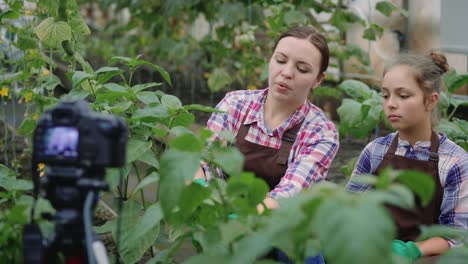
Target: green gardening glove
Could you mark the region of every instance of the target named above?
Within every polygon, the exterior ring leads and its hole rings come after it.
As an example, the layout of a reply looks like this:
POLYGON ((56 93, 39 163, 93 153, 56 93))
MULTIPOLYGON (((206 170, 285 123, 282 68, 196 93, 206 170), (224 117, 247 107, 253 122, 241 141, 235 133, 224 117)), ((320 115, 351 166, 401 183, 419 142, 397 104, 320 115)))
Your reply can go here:
POLYGON ((193 182, 200 185, 204 187, 207 187, 208 185, 208 184, 205 180, 201 178, 198 178, 193 181, 193 182))
POLYGON ((422 253, 418 246, 413 242, 412 241, 404 242, 400 240, 393 240, 392 243, 392 252, 397 255, 404 257, 412 261, 416 260, 422 256, 422 253))

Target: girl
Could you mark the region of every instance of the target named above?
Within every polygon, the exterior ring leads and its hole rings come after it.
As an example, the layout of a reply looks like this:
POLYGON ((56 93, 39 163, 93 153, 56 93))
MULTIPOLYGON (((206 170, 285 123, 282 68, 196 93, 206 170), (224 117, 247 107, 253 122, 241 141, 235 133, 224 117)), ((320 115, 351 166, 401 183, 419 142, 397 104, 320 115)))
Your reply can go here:
POLYGON ((447 138, 445 134, 440 134, 433 131, 432 115, 438 103, 441 84, 441 77, 449 68, 443 55, 432 53, 428 56, 406 54, 399 57, 389 64, 384 71, 382 86, 383 102, 385 115, 397 131, 384 137, 376 139, 367 145, 360 155, 347 189, 353 191, 363 191, 369 189, 370 185, 363 185, 353 182, 359 175, 371 173, 377 174, 383 169, 388 166, 398 169, 410 169, 422 171, 432 176, 436 184, 436 188, 433 199, 427 208, 417 204, 415 210, 411 211, 393 207, 388 208, 398 228, 398 235, 392 246, 393 252, 414 261, 419 257, 442 254, 457 242, 441 237, 433 237, 423 241, 414 242, 420 233, 419 225, 439 224, 468 229, 468 156, 466 151, 447 138))

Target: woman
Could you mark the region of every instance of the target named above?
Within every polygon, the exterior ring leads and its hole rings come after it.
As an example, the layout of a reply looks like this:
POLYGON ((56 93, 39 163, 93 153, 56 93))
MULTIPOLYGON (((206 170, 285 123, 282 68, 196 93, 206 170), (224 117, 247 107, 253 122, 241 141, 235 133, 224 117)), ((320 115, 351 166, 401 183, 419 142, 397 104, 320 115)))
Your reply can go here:
MULTIPOLYGON (((333 123, 327 119, 321 110, 308 101, 308 94, 321 83, 324 78, 329 59, 329 52, 325 37, 313 28, 303 26, 293 28, 281 35, 274 46, 274 52, 269 63, 268 88, 254 91, 244 90, 235 91, 228 93, 216 108, 227 112, 213 114, 207 123, 207 127, 213 131, 218 132, 228 130, 236 134, 236 145, 245 157, 244 170, 253 172, 268 183, 270 191, 264 201, 266 206, 271 209, 278 207, 277 198, 292 196, 309 187, 312 183, 321 181, 326 177, 332 161, 338 148, 338 134, 333 123)), ((204 178, 208 180, 212 178, 212 173, 205 164, 197 173, 196 178, 204 178)), ((259 204, 258 209, 260 213, 265 209, 259 204)))
POLYGON ((457 242, 441 237, 433 237, 423 241, 414 242, 420 233, 419 225, 439 224, 468 229, 468 156, 466 151, 447 138, 445 134, 434 133, 432 119, 433 111, 437 106, 441 84, 441 77, 449 68, 443 55, 431 53, 430 56, 412 55, 407 54, 399 57, 389 64, 384 71, 382 86, 384 112, 386 116, 397 131, 381 138, 376 139, 367 145, 360 155, 347 188, 352 191, 364 191, 372 187, 353 182, 360 175, 370 173, 377 174, 383 169, 388 166, 398 169, 409 169, 418 170, 431 175, 436 183, 436 187, 433 199, 429 205, 424 207, 418 202, 415 209, 410 211, 388 206, 389 210, 398 228, 397 240, 393 241, 392 247, 393 252, 414 261, 422 256, 428 256, 442 254, 457 242))
MULTIPOLYGON (((274 45, 274 51, 269 63, 268 88, 254 91, 242 90, 228 93, 216 108, 225 111, 225 113, 213 113, 206 126, 216 133, 225 130, 233 132, 236 136, 236 145, 245 157, 244 170, 253 172, 268 183, 270 190, 263 202, 270 209, 278 208, 277 198, 292 197, 311 185, 326 178, 329 168, 338 148, 338 134, 333 123, 327 119, 323 112, 308 100, 308 94, 323 81, 329 60, 329 50, 324 36, 311 27, 302 26, 293 28, 282 34, 274 45)), ((210 180, 214 174, 205 163, 196 174, 196 178, 210 180)), ((307 259, 307 263, 323 263, 322 256, 307 259)), ((257 210, 261 213, 266 209, 259 203, 257 210)))

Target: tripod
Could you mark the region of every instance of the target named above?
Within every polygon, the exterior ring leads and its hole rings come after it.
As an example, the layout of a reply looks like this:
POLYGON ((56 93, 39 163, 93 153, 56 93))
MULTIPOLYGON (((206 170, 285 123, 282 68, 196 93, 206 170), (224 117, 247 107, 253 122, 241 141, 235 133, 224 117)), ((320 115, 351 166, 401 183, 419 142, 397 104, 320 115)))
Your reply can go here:
POLYGON ((55 222, 54 232, 44 241, 37 223, 33 221, 25 227, 23 238, 24 250, 23 249, 24 263, 56 263, 62 253, 65 263, 75 264, 82 263, 95 264, 93 263, 108 264, 107 256, 105 249, 101 241, 96 238, 92 231, 92 212, 98 200, 98 191, 108 189, 107 183, 103 180, 104 170, 103 168, 85 171, 85 169, 64 167, 49 167, 42 183, 46 192, 46 197, 57 211, 54 215, 48 214, 42 215, 45 219, 55 222))

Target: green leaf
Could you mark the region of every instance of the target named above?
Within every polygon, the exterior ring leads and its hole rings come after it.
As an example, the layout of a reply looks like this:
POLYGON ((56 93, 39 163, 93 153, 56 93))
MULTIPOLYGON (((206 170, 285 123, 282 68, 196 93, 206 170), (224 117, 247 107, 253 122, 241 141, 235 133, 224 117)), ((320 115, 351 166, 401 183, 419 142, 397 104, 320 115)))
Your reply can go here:
POLYGON ((178 109, 182 108, 182 104, 179 98, 173 95, 166 94, 161 97, 161 104, 165 105, 167 108, 172 109, 178 109))
POLYGON ((36 121, 32 120, 34 119, 24 118, 22 122, 17 132, 18 132, 19 135, 26 136, 32 135, 33 132, 36 125, 36 121))
POLYGON ((200 166, 201 155, 199 153, 191 152, 186 152, 175 149, 170 149, 163 153, 160 162, 160 182, 159 195, 162 208, 165 216, 169 223, 176 220, 173 218, 177 216, 172 213, 176 206, 180 198, 182 191, 185 186, 185 180, 191 180, 200 166))
POLYGON ((169 117, 168 108, 162 105, 159 105, 155 107, 146 107, 142 109, 139 109, 133 114, 132 119, 143 119, 154 120, 160 118, 164 118, 169 117))
POLYGON ((55 48, 59 45, 66 40, 71 40, 72 36, 71 33, 71 29, 69 25, 65 22, 61 21, 55 22, 53 17, 49 17, 41 22, 34 30, 34 32, 43 43, 47 46, 51 48, 55 48))
POLYGON ((72 85, 74 89, 79 88, 79 86, 83 81, 94 78, 94 75, 92 74, 81 71, 75 71, 72 76, 72 85))
POLYGON ((435 237, 446 237, 454 239, 460 241, 467 241, 468 239, 468 231, 464 229, 443 225, 432 225, 430 226, 422 226, 421 229, 421 234, 418 238, 419 241, 435 237))
POLYGON ((468 83, 468 74, 457 74, 455 70, 450 70, 452 71, 449 71, 443 75, 443 79, 444 83, 447 88, 449 93, 451 94, 452 93, 459 88, 468 83))
POLYGON ((397 9, 391 2, 387 1, 381 1, 376 4, 376 9, 383 14, 388 17, 390 16, 393 11, 397 10, 397 9))
POLYGON ((369 199, 362 199, 362 196, 353 196, 348 194, 340 196, 330 197, 324 200, 317 210, 313 220, 314 231, 322 242, 323 250, 327 260, 331 263, 342 264, 349 263, 350 258, 355 263, 382 263, 382 261, 388 259, 390 255, 390 245, 395 233, 395 227, 386 210, 378 203, 369 199))
POLYGON ((415 193, 420 197, 423 206, 427 206, 433 198, 433 194, 435 189, 435 185, 434 181, 431 176, 421 172, 417 171, 407 170, 409 171, 403 171, 398 174, 397 179, 398 181, 407 186, 415 193))
POLYGON ((170 140, 169 143, 170 147, 174 148, 181 151, 194 152, 200 152, 203 150, 204 146, 203 142, 199 141, 196 136, 192 134, 183 134, 181 135, 176 137, 170 140))
POLYGON ((185 105, 184 104, 183 109, 187 111, 193 110, 202 111, 200 112, 217 113, 223 113, 226 111, 222 111, 220 110, 215 108, 202 105, 198 104, 193 104, 189 105, 185 105))
POLYGON ((140 156, 138 160, 153 167, 157 169, 159 169, 159 161, 157 160, 155 155, 156 155, 150 148, 146 153, 140 156))
POLYGON ((241 152, 237 148, 233 147, 226 147, 224 148, 215 148, 212 152, 213 157, 213 161, 229 175, 234 176, 240 175, 243 166, 244 158, 241 152))
POLYGON ((106 82, 115 76, 119 75, 123 71, 116 67, 103 67, 99 69, 98 69, 95 73, 97 77, 98 83, 102 84, 106 82))
POLYGON ((143 155, 150 149, 152 144, 151 141, 144 141, 132 138, 131 137, 128 141, 127 148, 127 163, 130 163, 136 160, 137 160, 143 155))
POLYGON ((129 90, 125 87, 121 85, 114 83, 107 83, 102 86, 102 87, 110 91, 122 93, 127 93, 128 91, 129 90))
POLYGON ((234 207, 235 211, 246 215, 250 213, 252 214, 256 212, 256 206, 263 201, 269 189, 268 185, 266 183, 263 179, 255 177, 253 173, 243 173, 237 177, 230 177, 228 183, 226 191, 230 196, 234 198, 232 202, 234 207))
POLYGON ((291 10, 287 12, 286 12, 283 17, 285 24, 289 26, 295 24, 302 24, 308 20, 307 16, 302 12, 295 10, 291 10))
POLYGON ((154 64, 149 64, 160 73, 163 78, 168 84, 172 86, 172 84, 169 73, 159 66, 154 64))
POLYGON ((195 117, 193 114, 184 111, 184 112, 179 113, 178 115, 174 117, 172 125, 172 127, 178 126, 189 127, 195 122, 195 117))
POLYGON ((363 38, 365 39, 372 40, 376 40, 382 36, 384 32, 384 28, 376 24, 371 24, 370 27, 365 29, 363 34, 363 38))
POLYGON ((0 14, 0 21, 2 21, 4 19, 18 19, 21 15, 20 13, 15 10, 13 10, 9 9, 11 10, 2 11, 0 14))
POLYGON ((157 172, 153 172, 141 180, 133 190, 131 196, 132 197, 142 189, 147 186, 151 184, 157 183, 159 180, 159 175, 157 172))
POLYGON ((47 90, 49 91, 53 91, 58 85, 61 85, 61 83, 60 79, 56 76, 54 75, 50 75, 50 76, 47 80, 42 86, 43 87, 47 90))
POLYGON ((31 181, 27 181, 22 179, 16 179, 16 173, 4 165, 0 163, 0 186, 8 191, 18 191, 31 190, 33 186, 31 181))
POLYGON ((91 92, 79 89, 80 88, 73 88, 70 92, 62 97, 62 99, 67 100, 83 100, 88 97, 91 93, 91 92))
POLYGON ((148 91, 140 91, 142 92, 138 92, 136 96, 138 100, 139 100, 145 104, 148 105, 155 103, 160 103, 160 99, 159 98, 154 92, 148 91))
POLYGON ((354 124, 358 123, 362 120, 361 109, 361 105, 360 103, 356 101, 351 99, 345 98, 342 102, 341 106, 337 108, 337 111, 340 117, 340 122, 341 120, 340 126, 345 124, 349 124, 351 127, 353 123, 354 124))
POLYGON ((360 102, 364 102, 363 101, 368 99, 372 96, 372 92, 370 88, 364 83, 360 81, 354 80, 346 80, 339 84, 339 88, 354 99, 360 102))
POLYGON ((68 7, 66 11, 67 13, 67 19, 72 31, 76 34, 83 35, 88 35, 91 33, 90 30, 87 25, 81 17, 79 7, 76 1, 68 1, 68 7))
POLYGON ((232 82, 232 78, 230 76, 226 71, 224 68, 217 68, 213 70, 213 71, 210 75, 209 79, 208 80, 208 87, 210 88, 211 92, 217 92, 228 85, 232 82))
POLYGON ((181 219, 178 220, 182 222, 188 221, 199 205, 200 206, 204 200, 210 197, 211 191, 210 189, 199 185, 200 184, 193 183, 183 189, 178 204, 181 213, 180 215, 181 219))
POLYGON ((141 91, 145 90, 152 87, 161 86, 162 84, 163 83, 159 83, 151 82, 152 83, 139 84, 132 87, 132 90, 136 93, 140 92, 141 91))

